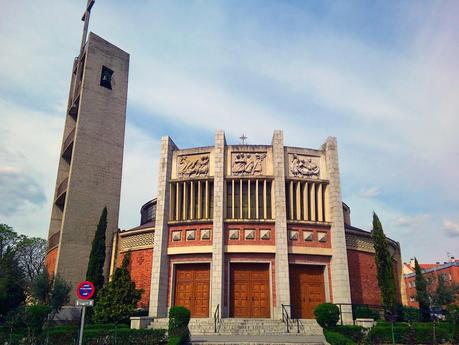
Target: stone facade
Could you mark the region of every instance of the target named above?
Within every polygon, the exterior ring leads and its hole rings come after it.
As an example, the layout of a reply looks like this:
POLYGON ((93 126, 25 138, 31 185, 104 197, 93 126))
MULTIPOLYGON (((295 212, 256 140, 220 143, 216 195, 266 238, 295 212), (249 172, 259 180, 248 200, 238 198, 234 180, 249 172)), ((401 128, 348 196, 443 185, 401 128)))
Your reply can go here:
MULTIPOLYGON (((49 230, 49 248, 47 260, 49 272, 58 274, 74 287, 85 278, 91 245, 102 210, 106 206, 108 211, 107 238, 117 231, 123 155, 128 78, 129 55, 125 52, 91 32, 81 55, 74 63, 66 117, 49 230)), ((106 260, 105 275, 108 276, 110 260, 106 260)), ((107 258, 111 253, 111 243, 107 242, 107 258)))

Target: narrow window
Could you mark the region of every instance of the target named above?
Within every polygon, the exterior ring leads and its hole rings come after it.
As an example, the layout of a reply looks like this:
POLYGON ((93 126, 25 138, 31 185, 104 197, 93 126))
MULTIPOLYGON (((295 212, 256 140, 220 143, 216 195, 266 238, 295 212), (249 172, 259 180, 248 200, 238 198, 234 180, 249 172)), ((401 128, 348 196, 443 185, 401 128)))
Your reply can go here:
POLYGON ((112 88, 111 81, 112 83, 112 76, 114 72, 112 70, 105 66, 102 66, 101 77, 100 82, 100 86, 107 88, 111 90, 112 88))

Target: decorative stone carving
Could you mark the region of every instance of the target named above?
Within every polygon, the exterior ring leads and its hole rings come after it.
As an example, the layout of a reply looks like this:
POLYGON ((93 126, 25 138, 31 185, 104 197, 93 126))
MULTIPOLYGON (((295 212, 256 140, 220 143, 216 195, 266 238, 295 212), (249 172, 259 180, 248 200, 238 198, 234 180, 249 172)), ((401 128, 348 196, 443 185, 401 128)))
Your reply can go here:
POLYGON ((193 155, 186 155, 177 157, 178 163, 178 176, 181 178, 187 178, 208 176, 209 172, 209 154, 197 154, 193 155))
POLYGON ((289 233, 289 239, 293 241, 297 241, 299 236, 299 232, 295 230, 290 230, 289 233))
POLYGON ((229 238, 232 240, 238 240, 239 238, 239 230, 237 229, 233 229, 229 230, 229 238))
POLYGON ((192 241, 196 239, 196 230, 187 230, 186 233, 186 240, 188 241, 192 241))
POLYGON ((318 241, 321 242, 327 242, 327 233, 325 232, 318 232, 318 241))
POLYGON ((255 153, 239 152, 232 154, 232 164, 231 169, 232 175, 241 176, 256 176, 263 175, 265 171, 265 163, 266 153, 255 153))
POLYGON ((260 231, 260 238, 263 240, 270 240, 271 236, 271 232, 272 231, 263 229, 261 230, 260 231))
POLYGON ((295 177, 312 178, 319 178, 320 174, 320 171, 318 159, 312 157, 296 154, 289 154, 289 169, 290 175, 295 177))
POLYGON ((181 231, 173 231, 172 234, 172 241, 181 241, 181 231))
POLYGON ((303 231, 303 235, 304 241, 313 241, 313 232, 311 231, 303 231))
POLYGON ((255 238, 255 230, 251 229, 245 229, 244 234, 245 241, 246 240, 254 240, 255 238))
POLYGON ((210 229, 201 229, 200 234, 200 239, 203 240, 210 240, 210 237, 211 233, 210 229))

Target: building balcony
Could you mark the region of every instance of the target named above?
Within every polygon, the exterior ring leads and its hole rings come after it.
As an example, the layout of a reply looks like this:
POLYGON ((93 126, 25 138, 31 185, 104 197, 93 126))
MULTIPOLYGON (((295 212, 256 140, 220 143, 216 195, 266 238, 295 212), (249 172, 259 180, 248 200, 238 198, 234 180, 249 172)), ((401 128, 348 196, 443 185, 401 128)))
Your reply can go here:
POLYGON ((56 194, 55 204, 63 210, 65 203, 65 199, 67 190, 68 182, 68 177, 67 177, 60 183, 57 189, 56 194))
POLYGON ((78 93, 77 96, 77 97, 73 99, 71 104, 68 110, 68 114, 76 121, 78 116, 79 106, 79 100, 80 98, 78 93))
POLYGON ((63 145, 62 154, 61 156, 68 162, 70 163, 72 155, 73 145, 75 134, 75 127, 69 134, 64 141, 63 145))

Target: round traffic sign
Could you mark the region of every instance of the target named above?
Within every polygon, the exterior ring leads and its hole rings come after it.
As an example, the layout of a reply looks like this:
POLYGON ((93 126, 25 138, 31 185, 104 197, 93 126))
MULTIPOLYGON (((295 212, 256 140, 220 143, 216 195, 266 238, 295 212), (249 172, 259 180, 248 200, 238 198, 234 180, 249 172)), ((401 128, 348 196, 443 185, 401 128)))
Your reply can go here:
POLYGON ((92 298, 95 292, 95 288, 93 283, 88 281, 84 281, 80 283, 77 288, 77 294, 78 298, 85 300, 91 299, 92 298))

